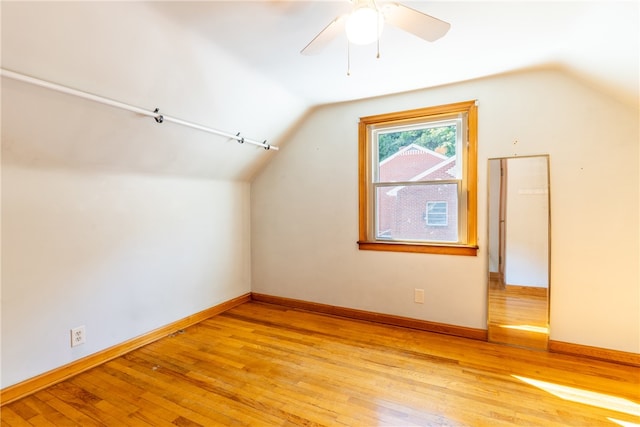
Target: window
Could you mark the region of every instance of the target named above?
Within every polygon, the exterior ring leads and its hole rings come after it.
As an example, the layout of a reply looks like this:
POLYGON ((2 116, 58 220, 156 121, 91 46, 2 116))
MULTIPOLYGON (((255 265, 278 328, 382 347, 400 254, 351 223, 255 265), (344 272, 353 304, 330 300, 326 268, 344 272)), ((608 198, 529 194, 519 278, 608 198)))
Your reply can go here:
POLYGON ((436 202, 427 202, 426 217, 426 222, 427 226, 448 226, 448 216, 447 212, 448 206, 447 202, 443 201, 438 201, 436 202))
POLYGON ((475 255, 477 250, 476 206, 477 194, 476 172, 477 156, 477 108, 474 100, 460 103, 360 118, 359 127, 359 248, 365 250, 376 250, 475 255))

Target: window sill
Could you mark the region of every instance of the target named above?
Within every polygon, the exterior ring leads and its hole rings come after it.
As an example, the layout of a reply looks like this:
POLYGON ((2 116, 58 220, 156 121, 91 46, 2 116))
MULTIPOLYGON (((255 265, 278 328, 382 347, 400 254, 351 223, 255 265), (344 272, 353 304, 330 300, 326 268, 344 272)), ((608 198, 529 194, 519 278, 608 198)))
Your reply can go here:
POLYGON ((381 242, 359 241, 358 240, 359 250, 366 250, 396 252, 421 253, 450 255, 471 256, 477 256, 478 246, 452 245, 415 244, 410 243, 392 242, 381 242))

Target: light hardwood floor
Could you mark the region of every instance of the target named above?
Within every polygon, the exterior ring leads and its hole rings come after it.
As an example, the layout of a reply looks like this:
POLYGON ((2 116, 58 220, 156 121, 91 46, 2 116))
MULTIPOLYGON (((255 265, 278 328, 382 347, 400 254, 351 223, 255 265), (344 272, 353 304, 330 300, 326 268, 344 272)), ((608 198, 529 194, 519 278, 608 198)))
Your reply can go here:
POLYGON ((540 288, 509 285, 505 287, 500 286, 497 281, 490 281, 488 295, 488 337, 489 341, 525 347, 535 349, 546 349, 548 345, 549 334, 548 315, 548 300, 546 288, 540 288))
POLYGON ((2 426, 45 425, 178 426, 290 426, 294 425, 359 426, 626 426, 640 422, 640 369, 622 365, 365 322, 317 314, 252 301, 137 350, 2 408, 2 426))

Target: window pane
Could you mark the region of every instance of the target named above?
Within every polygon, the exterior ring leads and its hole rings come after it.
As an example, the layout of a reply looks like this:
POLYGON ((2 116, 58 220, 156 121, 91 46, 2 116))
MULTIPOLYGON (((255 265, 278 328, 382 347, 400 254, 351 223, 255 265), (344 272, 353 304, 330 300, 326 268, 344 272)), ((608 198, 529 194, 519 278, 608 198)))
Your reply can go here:
POLYGON ((441 242, 458 242, 458 185, 454 183, 441 184, 433 183, 428 184, 423 183, 401 186, 376 186, 376 206, 377 212, 376 239, 384 240, 441 242), (432 207, 431 212, 427 211, 428 207, 432 207))
POLYGON ((377 182, 399 182, 461 179, 458 156, 459 148, 458 126, 457 121, 448 120, 437 125, 395 132, 376 132, 378 157, 377 182))

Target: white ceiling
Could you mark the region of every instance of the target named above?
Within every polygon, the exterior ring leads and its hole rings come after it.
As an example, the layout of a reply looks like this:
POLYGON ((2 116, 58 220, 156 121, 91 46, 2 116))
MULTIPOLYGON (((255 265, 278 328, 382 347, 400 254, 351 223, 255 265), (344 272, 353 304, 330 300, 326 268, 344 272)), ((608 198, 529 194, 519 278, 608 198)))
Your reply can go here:
MULTIPOLYGON (((638 106, 639 8, 638 1, 539 1, 529 2, 443 1, 402 3, 451 23, 450 33, 432 44, 387 25, 381 39, 381 59, 375 59, 375 46, 354 47, 351 52, 351 76, 347 76, 346 40, 341 36, 317 56, 302 56, 299 51, 336 16, 349 10, 349 1, 264 1, 135 1, 99 2, 87 1, 1 2, 3 68, 152 110, 156 106, 165 114, 228 132, 241 131, 245 137, 278 145, 313 106, 443 85, 538 66, 558 66, 629 105, 638 106)), ((2 78, 2 160, 29 166, 179 175, 204 178, 250 180, 261 165, 278 152, 269 152, 171 124, 158 125, 151 119, 76 100, 2 78)))
POLYGON ((351 9, 351 1, 273 1, 159 2, 154 6, 181 25, 196 31, 247 65, 282 85, 294 94, 314 105, 369 97, 457 82, 535 66, 554 64, 562 66, 598 83, 622 97, 637 102, 638 86, 639 15, 637 2, 579 1, 405 1, 401 3, 450 23, 453 27, 445 37, 433 43, 426 42, 397 28, 386 26, 381 39, 381 58, 376 60, 376 45, 351 47, 351 75, 347 76, 347 43, 344 34, 320 54, 313 56, 300 55, 299 51, 333 19, 351 9))

